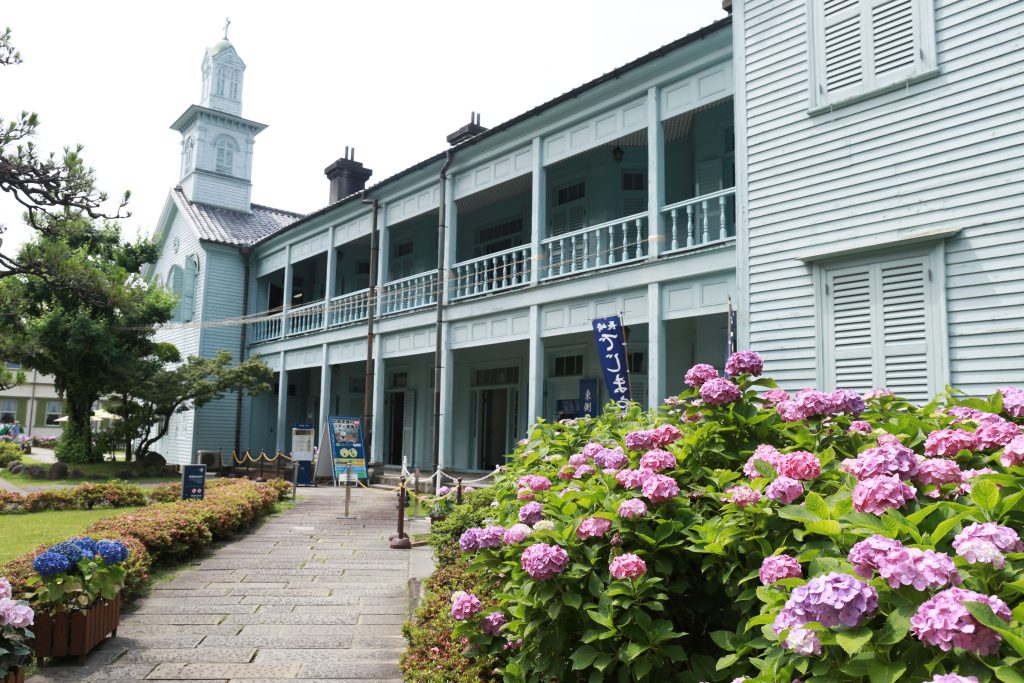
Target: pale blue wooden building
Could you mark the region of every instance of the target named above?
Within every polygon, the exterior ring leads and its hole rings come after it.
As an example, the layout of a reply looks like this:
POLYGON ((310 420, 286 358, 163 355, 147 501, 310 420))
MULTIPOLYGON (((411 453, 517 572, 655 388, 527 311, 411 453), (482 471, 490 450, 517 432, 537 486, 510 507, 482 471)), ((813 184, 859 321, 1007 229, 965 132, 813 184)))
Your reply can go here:
POLYGON ((373 200, 378 200, 379 253, 375 283, 372 398, 373 460, 389 465, 432 466, 435 386, 440 391, 440 450, 445 467, 490 470, 536 417, 571 416, 582 380, 601 377, 589 324, 594 317, 621 312, 628 327, 634 395, 650 406, 681 389, 683 371, 695 362, 724 363, 730 300, 737 310, 739 345, 759 350, 786 387, 869 388, 886 385, 914 398, 925 398, 950 382, 974 393, 1024 379, 1019 302, 1020 223, 1019 117, 1022 3, 906 0, 761 0, 733 3, 732 15, 488 130, 476 118, 451 136, 438 154, 363 190, 371 172, 348 153, 327 168, 326 207, 305 217, 252 204, 249 199, 253 138, 264 126, 241 118, 242 63, 229 43, 219 43, 204 58, 204 99, 174 123, 183 138, 180 187, 171 192, 160 226, 166 250, 150 273, 182 291, 179 325, 161 332, 187 352, 210 353, 222 348, 263 359, 274 369, 277 392, 183 414, 162 448, 171 461, 186 462, 200 448, 288 450, 290 425, 363 412, 366 370, 373 200))

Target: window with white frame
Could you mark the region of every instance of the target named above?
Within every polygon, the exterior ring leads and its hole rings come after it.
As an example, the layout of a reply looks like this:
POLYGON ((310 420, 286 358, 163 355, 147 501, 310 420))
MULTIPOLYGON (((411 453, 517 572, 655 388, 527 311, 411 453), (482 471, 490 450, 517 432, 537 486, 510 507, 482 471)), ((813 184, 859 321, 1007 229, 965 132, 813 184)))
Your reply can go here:
POLYGON ((229 174, 233 174, 234 170, 234 160, 235 154, 238 150, 238 146, 234 140, 227 136, 220 136, 215 145, 215 171, 219 173, 229 174))
POLYGON ((240 75, 240 70, 225 66, 219 66, 217 71, 216 95, 234 99, 239 99, 240 75))
POLYGON ((17 401, 14 399, 0 399, 0 423, 11 423, 16 420, 17 412, 17 401))
POLYGON ((10 370, 20 370, 22 366, 20 363, 12 362, 5 362, 4 365, 5 369, 10 370))
POLYGON ((933 0, 809 0, 810 87, 810 105, 812 110, 888 89, 933 71, 936 66, 936 53, 933 0))
POLYGON ((45 407, 45 425, 50 426, 60 425, 58 421, 62 414, 63 405, 61 401, 47 401, 45 407))
POLYGON ((194 151, 194 141, 190 136, 185 142, 185 147, 183 157, 183 162, 182 173, 183 175, 192 170, 194 151))
POLYGON ((902 397, 924 403, 945 384, 938 366, 940 359, 940 292, 933 276, 937 257, 934 251, 882 260, 867 258, 821 266, 819 285, 823 290, 822 330, 825 384, 830 389, 846 389, 865 391, 878 387, 888 387, 902 397))

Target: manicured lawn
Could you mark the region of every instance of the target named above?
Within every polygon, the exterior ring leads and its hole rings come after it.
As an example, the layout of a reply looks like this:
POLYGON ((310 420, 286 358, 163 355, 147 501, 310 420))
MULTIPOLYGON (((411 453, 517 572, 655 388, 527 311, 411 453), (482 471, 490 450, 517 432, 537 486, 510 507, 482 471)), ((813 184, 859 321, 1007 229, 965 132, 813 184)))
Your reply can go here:
MULTIPOLYGON (((12 474, 8 469, 0 469, 0 477, 20 486, 24 485, 33 486, 45 485, 50 483, 75 484, 90 480, 89 475, 101 475, 104 481, 118 478, 117 473, 126 469, 134 472, 138 472, 143 469, 135 463, 118 462, 110 462, 69 465, 69 470, 79 470, 88 476, 84 478, 70 478, 52 482, 45 479, 36 480, 24 473, 12 474)), ((176 474, 157 475, 130 479, 134 483, 153 483, 179 480, 180 476, 176 474)), ((39 462, 30 455, 22 457, 22 462, 28 465, 38 465, 46 469, 50 468, 50 463, 39 462)))
POLYGON ((139 508, 127 507, 123 508, 74 511, 52 511, 33 513, 0 515, 0 564, 8 561, 29 551, 42 544, 64 540, 67 537, 80 534, 92 523, 98 519, 131 512, 139 508))

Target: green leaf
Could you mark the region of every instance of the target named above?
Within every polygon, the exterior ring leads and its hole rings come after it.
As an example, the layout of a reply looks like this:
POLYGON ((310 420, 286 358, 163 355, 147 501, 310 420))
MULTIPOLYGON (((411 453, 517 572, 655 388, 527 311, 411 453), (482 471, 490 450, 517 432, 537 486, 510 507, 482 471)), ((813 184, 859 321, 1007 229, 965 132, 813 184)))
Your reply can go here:
POLYGON ((736 662, 739 658, 738 654, 733 653, 724 656, 719 659, 716 664, 716 670, 720 671, 727 668, 736 662))
POLYGON ((840 631, 836 633, 836 641, 848 654, 852 656, 856 654, 871 640, 873 633, 868 627, 862 627, 848 631, 840 631))
POLYGON ((939 523, 929 536, 929 542, 934 545, 940 541, 958 524, 970 513, 968 512, 963 512, 939 523))
POLYGON ((806 494, 804 508, 818 519, 827 520, 830 516, 830 509, 828 505, 820 495, 813 491, 806 494))
POLYGON ((893 610, 889 615, 888 619, 877 640, 878 643, 884 645, 892 645, 899 642, 904 639, 909 631, 910 625, 910 619, 917 609, 913 605, 901 605, 893 610))
POLYGON ((843 516, 842 520, 854 528, 865 528, 876 533, 879 533, 884 535, 890 533, 885 524, 875 515, 868 513, 856 512, 852 512, 843 516))
POLYGON ((631 642, 627 645, 625 654, 626 658, 625 661, 629 662, 635 659, 642 654, 647 651, 648 647, 642 643, 636 642, 631 642))
POLYGON ((983 479, 972 483, 970 496, 972 501, 982 509, 988 512, 993 511, 999 502, 1000 495, 997 486, 993 482, 983 479))
POLYGON ((834 537, 840 535, 842 531, 839 521, 826 519, 805 523, 805 528, 810 532, 834 537))
POLYGON ((871 683, 892 683, 900 678, 906 670, 906 664, 899 662, 888 663, 877 660, 873 660, 868 665, 868 673, 871 683))
POLYGON ((791 505, 779 509, 777 514, 780 518, 796 521, 817 521, 819 517, 810 512, 802 506, 798 505, 791 505))
POLYGON ((595 648, 589 645, 583 645, 574 652, 570 657, 573 663, 573 670, 580 670, 589 667, 597 656, 598 652, 595 648))
POLYGON ((1001 666, 993 669, 995 676, 1004 683, 1024 683, 1024 676, 1016 670, 1008 666, 1001 666))
POLYGON ((1015 630, 1011 630, 1008 623, 997 617, 989 606, 985 603, 966 601, 963 604, 977 621, 1000 634, 1010 646, 1016 650, 1020 656, 1024 656, 1024 638, 1015 630))
POLYGON ((579 594, 575 593, 566 593, 563 597, 563 603, 566 605, 575 609, 579 609, 582 603, 582 598, 579 594))
POLYGON ((753 464, 757 472, 763 477, 767 479, 774 479, 777 475, 776 468, 770 463, 760 459, 756 459, 753 464))

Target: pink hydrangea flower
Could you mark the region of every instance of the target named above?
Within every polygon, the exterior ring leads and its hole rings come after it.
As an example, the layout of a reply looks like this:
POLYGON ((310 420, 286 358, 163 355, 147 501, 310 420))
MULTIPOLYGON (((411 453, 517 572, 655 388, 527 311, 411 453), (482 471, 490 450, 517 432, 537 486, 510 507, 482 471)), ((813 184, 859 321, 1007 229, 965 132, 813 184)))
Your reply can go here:
POLYGON ((588 457, 581 453, 577 453, 570 456, 568 462, 570 466, 578 467, 584 464, 588 461, 588 457))
POLYGON ((568 480, 572 479, 575 472, 575 467, 571 465, 566 465, 559 470, 557 474, 558 478, 564 480, 568 480))
POLYGON ((820 639, 816 631, 797 627, 791 629, 784 642, 785 648, 790 650, 797 654, 804 656, 816 656, 821 654, 822 646, 820 639))
POLYGON ((924 458, 919 464, 919 469, 914 479, 919 483, 925 485, 933 484, 939 486, 950 483, 962 483, 962 473, 957 463, 953 460, 942 458, 924 458))
POLYGON ((532 491, 524 488, 525 489, 519 489, 516 496, 518 500, 527 501, 533 500, 536 498, 536 494, 532 491))
POLYGON ((993 474, 996 472, 990 468, 984 467, 977 469, 970 469, 962 471, 962 481, 961 485, 956 492, 957 495, 965 495, 970 493, 972 487, 971 484, 971 480, 975 477, 985 474, 993 474))
POLYGON ((949 588, 937 594, 922 604, 911 618, 911 632, 924 643, 938 647, 944 651, 949 651, 956 647, 985 656, 997 653, 1002 639, 998 633, 978 623, 963 604, 965 601, 986 603, 999 619, 1009 622, 1012 615, 1007 605, 999 598, 960 588, 949 588))
POLYGON ((619 469, 628 464, 628 457, 619 446, 613 449, 603 448, 592 456, 595 465, 604 469, 619 469))
POLYGON ((484 633, 495 636, 499 635, 502 626, 506 623, 507 619, 503 613, 499 611, 495 611, 485 616, 481 621, 481 629, 484 633))
POLYGON ((596 472, 595 468, 587 464, 583 464, 577 467, 573 475, 573 479, 581 479, 586 476, 588 476, 596 472))
POLYGON ((491 526, 484 528, 469 528, 460 536, 459 543, 461 550, 466 551, 478 550, 484 548, 490 548, 499 547, 502 543, 506 528, 498 526, 491 526))
POLYGON ((821 463, 815 455, 807 451, 795 451, 784 455, 776 462, 776 469, 780 475, 795 479, 807 481, 817 479, 821 473, 821 463))
POLYGON ((954 457, 962 450, 974 450, 977 446, 974 434, 960 429, 942 429, 932 431, 925 440, 925 455, 929 457, 954 457))
POLYGON ((763 476, 756 470, 755 461, 760 460, 770 464, 777 469, 778 461, 784 457, 775 447, 768 444, 760 444, 744 465, 743 470, 744 474, 752 479, 763 476))
POLYGON ((1024 467, 1024 435, 1014 437, 1004 448, 999 461, 1006 467, 1010 467, 1015 466, 1020 467, 1024 467))
POLYGON ((865 401, 869 400, 895 397, 895 393, 890 389, 883 387, 881 388, 876 388, 865 393, 864 397, 865 401))
POLYGON ((568 564, 569 560, 568 553, 558 545, 551 545, 543 543, 539 543, 527 547, 523 552, 521 563, 522 567, 532 579, 539 581, 545 581, 563 572, 568 564))
POLYGON ((876 442, 878 446, 885 446, 890 445, 894 446, 902 444, 898 436, 894 434, 885 433, 877 436, 876 442))
POLYGON ((683 434, 678 428, 671 424, 666 423, 652 430, 651 431, 651 443, 656 449, 672 443, 681 438, 683 434))
POLYGON ((577 538, 583 540, 596 537, 604 536, 611 528, 612 522, 608 519, 596 517, 591 517, 583 520, 577 530, 576 534, 577 538))
POLYGON ((588 458, 592 458, 605 449, 603 444, 595 442, 589 442, 582 448, 582 454, 588 458))
POLYGON ((610 572, 612 577, 616 579, 634 579, 644 574, 647 568, 645 563, 641 558, 634 554, 627 553, 616 557, 610 563, 610 572))
POLYGON ((551 482, 547 477, 539 475, 534 475, 530 474, 519 477, 517 483, 520 488, 530 489, 535 492, 547 491, 551 486, 551 482))
POLYGON ((469 618, 480 612, 482 608, 481 601, 474 594, 463 591, 457 591, 452 594, 452 599, 451 616, 457 620, 464 620, 469 618))
POLYGON ((871 434, 872 428, 869 422, 861 420, 852 421, 848 430, 851 433, 871 434))
POLYGON ((615 476, 620 485, 628 489, 641 488, 646 480, 655 475, 652 471, 645 469, 629 470, 631 469, 624 469, 618 471, 615 476))
POLYGON ((747 486, 736 486, 730 488, 725 491, 726 497, 721 499, 725 502, 731 502, 740 507, 746 507, 757 503, 761 498, 761 494, 756 490, 747 486))
POLYGON ((889 552, 903 548, 902 544, 897 540, 876 534, 868 537, 854 545, 848 555, 848 560, 854 565, 855 573, 865 579, 870 579, 889 552))
POLYGON ((916 475, 919 468, 917 453, 897 442, 885 442, 874 448, 870 448, 863 451, 854 459, 846 459, 840 465, 840 469, 854 475, 858 480, 862 480, 878 476, 895 475, 903 479, 908 479, 916 475))
POLYGON ((11 598, 12 594, 12 588, 10 583, 6 578, 0 577, 0 599, 11 598))
POLYGON ((923 550, 916 548, 901 547, 890 550, 879 558, 878 571, 880 576, 887 581, 890 587, 895 589, 905 585, 910 586, 919 591, 947 586, 954 586, 962 583, 962 579, 956 570, 953 560, 947 555, 930 550, 923 550))
POLYGON ((533 531, 529 525, 518 523, 507 528, 504 535, 504 542, 507 544, 515 544, 521 542, 531 535, 533 531))
POLYGON ((790 394, 786 391, 782 389, 772 389, 762 393, 762 398, 765 402, 767 406, 774 406, 783 401, 790 400, 790 394))
POLYGON ((794 400, 782 400, 776 404, 776 409, 779 415, 784 422, 798 422, 806 419, 810 416, 807 412, 804 407, 794 400))
POLYGON ((852 627, 858 626, 878 608, 877 592, 873 587, 851 575, 833 572, 826 575, 812 578, 806 585, 796 587, 773 623, 773 629, 777 635, 785 629, 804 625, 815 621, 828 628, 840 625, 852 627))
POLYGON ((1014 423, 998 418, 991 420, 980 423, 975 433, 975 439, 979 448, 984 450, 1006 446, 1015 438, 1022 434, 1020 427, 1014 423))
POLYGON ((924 681, 923 683, 979 683, 978 679, 974 676, 964 676, 954 673, 950 673, 948 674, 935 674, 933 678, 928 681, 924 681))
POLYGON ((756 377, 761 375, 763 371, 763 359, 756 351, 739 351, 731 355, 726 362, 725 369, 726 373, 730 375, 736 375, 742 373, 746 373, 756 377))
POLYGON ((989 542, 996 546, 1001 552, 1024 552, 1024 546, 1018 534, 1014 529, 991 522, 973 523, 956 535, 952 544, 955 550, 962 555, 961 548, 963 543, 973 540, 981 540, 989 542))
POLYGON ((969 539, 962 542, 957 549, 957 554, 970 564, 989 564, 999 570, 1005 566, 1005 557, 998 547, 993 543, 989 541, 980 539, 969 539))
POLYGON ((527 502, 519 511, 518 516, 520 522, 532 526, 542 519, 542 505, 538 502, 527 502))
POLYGON ((896 476, 878 476, 859 481, 855 487, 852 496, 855 510, 859 512, 868 512, 878 515, 883 514, 885 510, 903 507, 909 501, 917 496, 914 488, 904 483, 896 476))
POLYGON ((780 580, 787 578, 799 578, 803 576, 801 566, 799 562, 796 558, 789 555, 782 554, 765 557, 762 562, 759 572, 759 577, 763 585, 770 585, 780 580))
POLYGON ((631 450, 645 450, 652 447, 652 432, 647 430, 637 430, 627 434, 625 438, 625 446, 631 450))
POLYGON ((1003 411, 1007 414, 1013 417, 1024 417, 1024 391, 1016 387, 1009 386, 999 389, 1003 396, 1003 411))
POLYGON ((786 505, 791 504, 804 493, 804 488, 800 481, 791 478, 786 476, 779 476, 767 486, 765 490, 766 497, 773 500, 777 500, 786 505))
POLYGON ((689 386, 696 388, 700 387, 706 382, 711 379, 719 376, 718 372, 712 365, 706 364, 697 364, 692 367, 685 373, 684 382, 689 386))
POLYGON ((833 406, 829 395, 812 388, 806 388, 798 391, 793 399, 802 410, 807 417, 830 414, 833 410, 833 406))
POLYGON ((647 512, 647 505, 642 499, 628 499, 621 502, 618 507, 617 513, 620 518, 625 518, 629 519, 644 516, 647 512))
POLYGON ((853 416, 860 415, 865 409, 865 402, 857 391, 838 389, 829 394, 829 398, 831 405, 831 413, 837 413, 841 412, 853 416))
POLYGON ((18 602, 7 597, 0 598, 0 627, 4 626, 8 626, 19 629, 27 628, 33 624, 34 620, 34 612, 30 606, 18 602))
POLYGON ((710 405, 723 405, 734 401, 740 398, 741 394, 738 386, 726 379, 718 377, 709 380, 700 386, 700 391, 701 399, 706 403, 710 405))
POLYGON ((642 493, 653 503, 657 503, 667 501, 676 497, 679 493, 679 487, 677 482, 671 477, 659 474, 652 474, 642 483, 642 493))
POLYGON ((441 496, 445 496, 449 494, 452 490, 450 487, 446 486, 441 486, 438 490, 438 495, 441 496))
POLYGON ((660 449, 655 449, 648 452, 641 457, 640 464, 641 468, 653 471, 659 471, 676 467, 677 463, 675 456, 668 452, 660 449))

